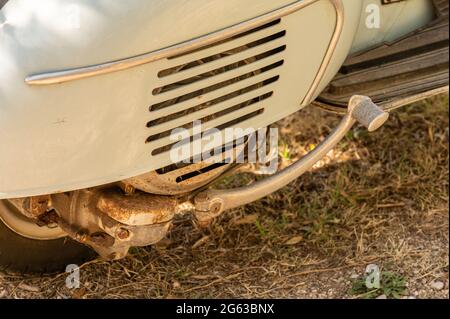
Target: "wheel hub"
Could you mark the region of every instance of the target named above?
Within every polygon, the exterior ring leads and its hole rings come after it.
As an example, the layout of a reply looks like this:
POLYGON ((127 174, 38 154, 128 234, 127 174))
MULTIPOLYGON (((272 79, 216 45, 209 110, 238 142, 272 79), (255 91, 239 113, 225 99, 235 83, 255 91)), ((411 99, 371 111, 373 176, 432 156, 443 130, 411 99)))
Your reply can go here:
POLYGON ((52 240, 62 238, 68 236, 59 226, 55 225, 40 226, 36 224, 36 222, 20 213, 16 207, 10 202, 7 200, 0 200, 0 220, 10 229, 21 236, 31 239, 40 240, 52 240))

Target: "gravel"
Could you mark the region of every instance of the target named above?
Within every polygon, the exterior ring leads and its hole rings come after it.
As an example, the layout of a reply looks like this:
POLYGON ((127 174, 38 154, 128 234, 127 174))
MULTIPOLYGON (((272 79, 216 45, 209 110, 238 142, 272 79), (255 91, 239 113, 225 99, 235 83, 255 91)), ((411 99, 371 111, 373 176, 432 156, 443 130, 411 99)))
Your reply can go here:
POLYGON ((445 285, 444 284, 443 282, 439 281, 435 281, 431 282, 430 286, 435 290, 439 291, 443 289, 445 285))

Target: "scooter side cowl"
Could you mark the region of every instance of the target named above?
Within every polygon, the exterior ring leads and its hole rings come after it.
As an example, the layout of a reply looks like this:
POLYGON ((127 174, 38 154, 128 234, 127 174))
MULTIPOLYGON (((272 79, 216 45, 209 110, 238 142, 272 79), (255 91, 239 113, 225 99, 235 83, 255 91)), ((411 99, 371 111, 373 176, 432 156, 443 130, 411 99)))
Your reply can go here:
MULTIPOLYGON (((271 85, 254 93, 271 97, 248 111, 236 113, 236 119, 258 110, 263 112, 237 124, 243 129, 264 127, 300 109, 319 93, 326 83, 338 70, 348 53, 359 22, 361 6, 347 0, 315 1, 264 1, 250 0, 243 6, 241 1, 202 0, 140 1, 81 0, 66 2, 55 0, 13 0, 0 11, 0 137, 0 198, 23 197, 92 187, 133 177, 172 164, 167 153, 155 154, 154 150, 168 144, 168 140, 148 140, 152 136, 174 129, 170 122, 157 128, 148 128, 149 122, 170 116, 173 112, 195 107, 192 100, 151 113, 152 106, 251 73, 251 78, 196 97, 200 102, 206 102, 215 95, 271 81, 271 85), (249 22, 254 27, 249 34, 242 33, 226 43, 221 42, 179 57, 166 57, 134 67, 68 82, 45 85, 32 85, 24 80, 33 75, 71 70, 131 59, 201 40, 206 37, 245 27, 249 22), (184 79, 198 76, 198 72, 212 71, 204 66, 165 78, 159 77, 161 71, 204 58, 201 52, 218 54, 233 46, 244 46, 262 39, 270 39, 259 46, 253 47, 233 57, 212 62, 210 68, 225 67, 229 62, 252 61, 239 68, 160 94, 154 94, 160 89, 184 79), (288 12, 274 20, 274 12, 288 12), (269 21, 262 20, 268 15, 273 18, 269 21), (261 30, 257 28, 275 22, 261 30)), ((196 119, 194 115, 183 120, 188 124, 196 119)), ((223 121, 234 120, 233 113, 224 117, 223 121)), ((231 107, 234 101, 228 101, 219 107, 231 107)), ((210 123, 217 127, 223 122, 210 123)))

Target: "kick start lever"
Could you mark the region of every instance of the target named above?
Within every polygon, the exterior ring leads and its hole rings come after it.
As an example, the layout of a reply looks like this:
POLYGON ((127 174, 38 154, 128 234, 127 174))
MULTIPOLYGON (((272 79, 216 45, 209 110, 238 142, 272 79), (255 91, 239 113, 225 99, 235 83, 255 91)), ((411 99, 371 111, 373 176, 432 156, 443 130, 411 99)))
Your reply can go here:
POLYGON ((211 189, 201 192, 194 198, 195 214, 197 219, 200 224, 207 224, 224 211, 251 203, 264 197, 285 186, 299 177, 314 166, 315 164, 327 155, 346 135, 356 122, 358 122, 367 128, 369 132, 373 132, 382 126, 389 119, 389 114, 374 103, 370 98, 365 96, 355 95, 350 99, 347 110, 347 114, 343 118, 340 123, 328 137, 323 141, 313 150, 301 159, 285 169, 267 178, 247 186, 226 190, 219 190, 211 189))

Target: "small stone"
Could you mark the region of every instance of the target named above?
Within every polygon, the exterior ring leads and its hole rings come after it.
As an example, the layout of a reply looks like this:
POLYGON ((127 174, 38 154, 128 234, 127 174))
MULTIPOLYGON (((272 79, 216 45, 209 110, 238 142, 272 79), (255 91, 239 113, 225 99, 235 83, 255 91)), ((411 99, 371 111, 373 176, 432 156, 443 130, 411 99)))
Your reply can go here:
POLYGON ((357 274, 353 274, 349 277, 354 280, 359 278, 359 275, 357 274))
POLYGON ((443 289, 444 287, 444 283, 440 281, 434 281, 430 283, 431 288, 435 289, 433 290, 438 290, 438 291, 443 289))
POLYGON ((376 299, 387 299, 387 296, 383 294, 383 295, 378 296, 376 299))
POLYGON ((7 291, 5 289, 1 289, 0 292, 0 299, 2 299, 6 297, 7 295, 7 291))
POLYGON ((173 282, 173 288, 176 289, 180 289, 181 288, 181 284, 177 281, 173 282))

